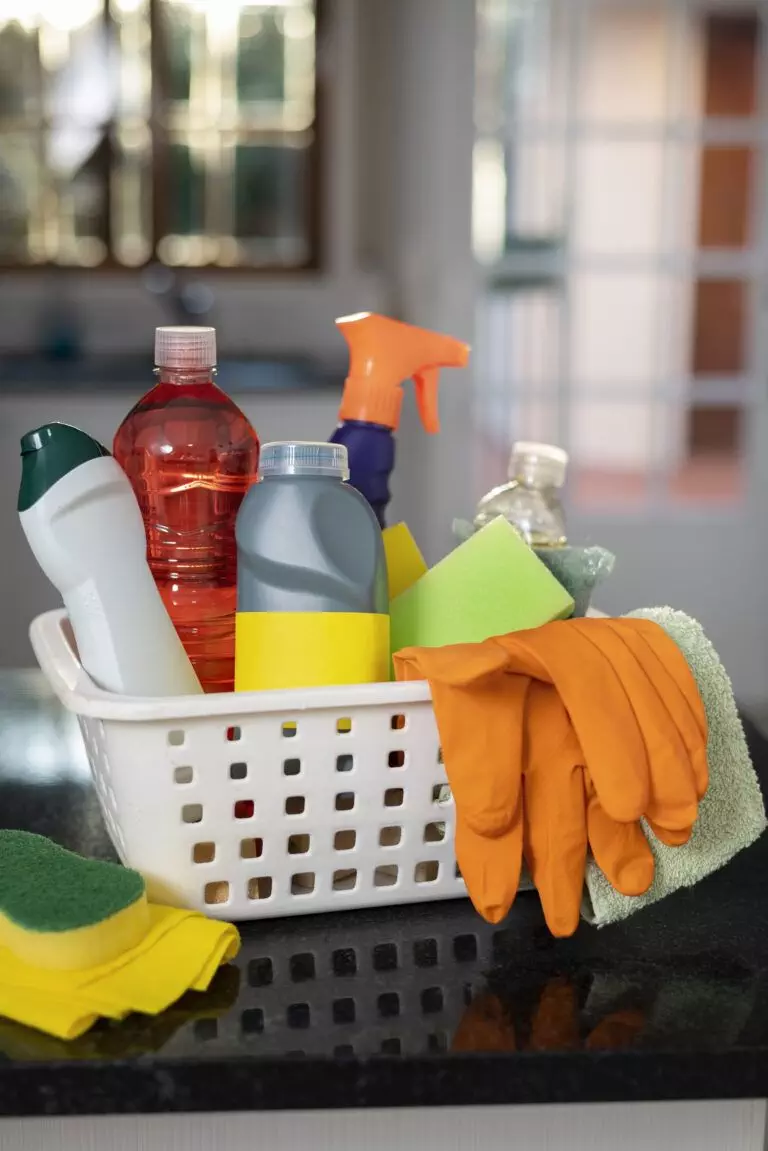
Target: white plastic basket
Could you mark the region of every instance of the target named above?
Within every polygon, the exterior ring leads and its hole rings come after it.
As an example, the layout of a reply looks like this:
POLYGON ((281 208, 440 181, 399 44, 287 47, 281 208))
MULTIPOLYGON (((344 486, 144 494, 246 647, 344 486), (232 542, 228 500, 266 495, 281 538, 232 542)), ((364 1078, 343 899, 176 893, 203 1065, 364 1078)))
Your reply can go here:
POLYGON ((153 899, 199 909, 214 917, 242 920, 458 897, 467 893, 454 857, 454 807, 447 784, 428 687, 423 682, 153 699, 120 696, 98 689, 79 663, 64 611, 53 611, 37 617, 29 632, 39 664, 62 703, 78 717, 106 825, 122 861, 143 873, 153 899))

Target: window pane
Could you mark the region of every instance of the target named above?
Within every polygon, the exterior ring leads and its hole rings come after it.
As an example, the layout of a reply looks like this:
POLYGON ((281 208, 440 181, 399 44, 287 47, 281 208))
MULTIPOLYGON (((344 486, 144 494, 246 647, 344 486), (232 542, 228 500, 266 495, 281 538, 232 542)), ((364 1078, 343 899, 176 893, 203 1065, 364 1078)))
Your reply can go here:
POLYGON ((555 287, 527 288, 521 285, 515 290, 494 292, 480 298, 477 311, 477 349, 474 361, 475 376, 483 385, 484 389, 494 394, 502 392, 510 397, 526 393, 551 393, 556 390, 560 372, 562 309, 562 295, 555 287))
POLYGON ((575 504, 582 507, 634 507, 646 503, 651 497, 651 477, 660 464, 660 440, 657 434, 662 406, 650 398, 644 402, 610 403, 586 398, 573 400, 570 409, 570 433, 569 438, 570 466, 569 496, 575 504))
MULTIPOLYGON (((746 249, 756 240, 753 223, 760 159, 759 147, 750 143, 739 145, 706 143, 701 146, 687 143, 670 142, 667 146, 664 180, 666 205, 664 213, 663 248, 671 253, 689 253, 693 249, 746 249)), ((704 131, 714 129, 711 122, 703 122, 704 131)))
POLYGON ((112 187, 112 212, 113 246, 117 260, 129 266, 137 266, 148 260, 151 256, 152 206, 150 133, 146 127, 139 126, 132 128, 123 128, 119 133, 116 146, 115 166, 112 187))
POLYGON ((690 284, 673 278, 646 274, 642 275, 595 270, 574 273, 569 280, 571 309, 569 360, 573 380, 586 386, 620 390, 627 394, 664 377, 679 376, 684 367, 688 348, 687 328, 678 322, 690 298, 690 284))
POLYGON ((285 96, 285 45, 282 27, 282 19, 274 12, 248 8, 240 14, 237 53, 237 94, 239 102, 258 101, 282 101, 285 96))
POLYGON ((611 255, 632 254, 652 254, 660 249, 662 236, 665 148, 663 135, 660 130, 658 139, 641 142, 603 141, 582 141, 574 160, 573 185, 574 191, 573 248, 581 252, 611 255))
POLYGON ((47 19, 40 19, 39 44, 40 59, 44 73, 45 108, 46 114, 58 121, 81 124, 105 124, 114 113, 117 90, 116 44, 103 19, 103 5, 101 0, 70 0, 65 5, 46 7, 47 19))
POLYGON ((756 169, 757 155, 755 149, 747 147, 724 147, 708 146, 702 149, 700 185, 699 242, 700 247, 745 247, 749 241, 753 180, 756 169))
POLYGON ((162 0, 158 12, 158 20, 162 36, 162 47, 166 61, 161 90, 168 99, 175 101, 186 101, 190 99, 193 33, 194 28, 202 29, 203 18, 200 13, 191 11, 189 5, 162 0))
POLYGON ((147 118, 150 112, 151 94, 151 77, 150 58, 151 42, 148 0, 113 0, 110 9, 119 48, 119 88, 118 103, 119 113, 122 117, 147 118))
POLYGON ((578 89, 578 118, 589 121, 626 124, 660 122, 665 118, 672 39, 672 25, 668 18, 669 6, 656 0, 644 0, 642 4, 620 5, 613 0, 598 0, 592 5, 573 5, 583 11, 583 52, 578 89))
POLYGON ((69 126, 49 132, 46 140, 47 180, 44 223, 50 258, 62 263, 89 266, 97 265, 105 258, 107 250, 107 186, 105 177, 109 161, 107 139, 97 129, 82 131, 69 126))
POLYGON ((30 237, 28 233, 29 217, 36 207, 39 195, 39 158, 35 149, 35 139, 26 134, 0 134, 0 259, 25 263, 34 258, 42 258, 42 236, 30 237))
POLYGON ((704 78, 704 111, 707 116, 724 116, 735 117, 752 115, 756 111, 759 22, 756 12, 747 11, 734 13, 708 13, 702 17, 705 49, 704 78))
POLYGON ((564 228, 566 191, 566 152, 564 139, 541 141, 513 140, 508 144, 507 161, 507 197, 506 248, 513 249, 520 242, 543 240, 552 241, 562 236, 564 228))
POLYGON ((205 166, 206 140, 201 137, 199 141, 192 143, 171 143, 168 150, 168 184, 165 206, 168 221, 167 230, 168 234, 185 235, 203 232, 205 225, 205 166))
POLYGON ((672 416, 673 425, 678 429, 678 452, 671 456, 667 479, 667 495, 677 503, 700 503, 712 504, 737 502, 744 495, 746 479, 745 472, 745 410, 738 406, 696 405, 690 408, 678 409, 676 423, 674 412, 672 416))
POLYGON ((189 0, 39 0, 0 0, 0 262, 39 261, 91 266, 110 256, 132 267, 156 254, 174 264, 306 264, 312 255, 309 219, 314 176, 315 20, 313 0, 281 0, 271 3, 189 0), (160 114, 153 118, 153 96, 160 114))
POLYGON ((40 76, 37 43, 37 33, 31 21, 22 23, 15 20, 6 21, 0 14, 0 113, 4 117, 35 114, 39 109, 40 76))
POLYGON ((739 280, 699 280, 695 285, 693 339, 691 353, 692 371, 697 376, 736 374, 745 371, 748 366, 748 335, 749 303, 748 284, 739 280))
POLYGON ((308 154, 306 148, 240 145, 236 148, 235 165, 235 236, 253 243, 246 248, 257 262, 260 252, 266 260, 278 254, 286 262, 300 262, 307 259, 308 239, 306 229, 307 210, 306 197, 308 154))

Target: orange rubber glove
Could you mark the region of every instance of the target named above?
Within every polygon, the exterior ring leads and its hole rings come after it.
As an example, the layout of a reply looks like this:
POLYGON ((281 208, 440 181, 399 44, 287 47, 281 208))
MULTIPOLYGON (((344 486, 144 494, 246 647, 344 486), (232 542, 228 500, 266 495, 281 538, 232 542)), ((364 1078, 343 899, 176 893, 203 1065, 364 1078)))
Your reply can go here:
POLYGON ((588 842, 608 880, 625 895, 641 894, 652 882, 653 858, 638 820, 645 815, 660 838, 673 845, 687 840, 707 785, 706 716, 692 675, 680 651, 659 626, 647 620, 587 620, 555 623, 476 644, 430 649, 406 649, 394 656, 398 679, 429 679, 446 769, 456 804, 456 855, 474 905, 486 919, 497 923, 507 912, 518 888, 523 846, 551 930, 558 935, 571 934, 577 926, 588 842))

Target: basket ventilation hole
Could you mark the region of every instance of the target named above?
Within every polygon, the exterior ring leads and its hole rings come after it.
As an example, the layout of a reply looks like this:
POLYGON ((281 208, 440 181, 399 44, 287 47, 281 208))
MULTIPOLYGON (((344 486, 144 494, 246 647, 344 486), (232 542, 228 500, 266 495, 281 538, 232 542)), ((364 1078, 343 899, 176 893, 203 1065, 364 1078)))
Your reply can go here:
POLYGON ((201 864, 213 862, 216 852, 216 846, 214 842, 207 841, 194 844, 192 854, 193 862, 197 864, 201 864))
POLYGON ((205 885, 204 896, 205 903, 209 905, 220 904, 224 904, 228 902, 230 894, 230 886, 228 882, 224 881, 214 881, 205 885))

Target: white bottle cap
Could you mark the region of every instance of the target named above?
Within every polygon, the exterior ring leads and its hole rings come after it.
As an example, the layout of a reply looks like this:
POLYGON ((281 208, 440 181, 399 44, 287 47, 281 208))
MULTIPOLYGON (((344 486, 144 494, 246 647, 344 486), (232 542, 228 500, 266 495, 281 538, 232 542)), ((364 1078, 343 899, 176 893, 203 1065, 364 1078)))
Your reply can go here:
POLYGON ((216 332, 214 327, 192 326, 162 326, 155 329, 155 363, 158 367, 185 370, 202 370, 216 366, 216 332))
POLYGON ((509 466, 509 477, 513 479, 530 475, 534 481, 544 482, 555 487, 561 487, 565 481, 566 470, 569 458, 566 451, 556 446, 537 442, 519 441, 513 444, 509 466))
POLYGON ((325 442, 273 442, 262 445, 258 473, 260 479, 281 475, 332 476, 344 481, 349 479, 348 456, 346 446, 338 444, 325 442))

